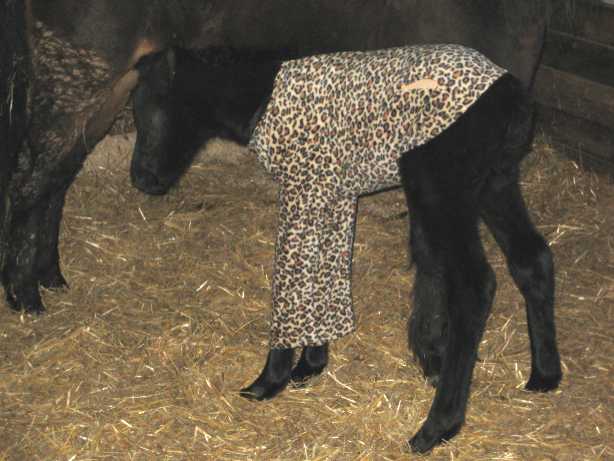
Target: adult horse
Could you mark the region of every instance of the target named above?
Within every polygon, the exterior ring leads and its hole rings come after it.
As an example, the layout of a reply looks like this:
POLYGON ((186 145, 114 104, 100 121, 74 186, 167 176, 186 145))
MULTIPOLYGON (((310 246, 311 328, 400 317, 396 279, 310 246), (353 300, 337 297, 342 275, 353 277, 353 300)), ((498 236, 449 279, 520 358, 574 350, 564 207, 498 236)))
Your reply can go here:
MULTIPOLYGON (((58 237, 65 194, 92 148, 107 132, 137 83, 138 74, 133 66, 145 55, 173 44, 193 49, 222 43, 239 48, 284 49, 296 55, 343 49, 368 49, 423 42, 456 42, 476 48, 518 77, 529 88, 541 54, 549 0, 388 0, 377 2, 366 0, 313 0, 298 2, 287 0, 104 0, 26 0, 31 38, 32 84, 31 103, 33 108, 27 144, 12 176, 9 193, 14 211, 6 238, 8 252, 2 278, 10 307, 36 313, 44 311, 37 285, 60 287, 66 284, 59 266, 58 237)), ((157 165, 139 164, 138 151, 133 166, 133 176, 148 176, 136 184, 146 192, 163 193, 175 182, 191 161, 190 156, 173 163, 180 166, 169 174, 163 162, 157 165)))
POLYGON ((12 172, 15 168, 17 157, 17 152, 23 140, 27 123, 26 103, 27 97, 27 73, 29 68, 25 22, 25 12, 23 3, 10 0, 0 0, 0 7, 0 268, 2 267, 6 250, 5 246, 8 242, 5 237, 11 218, 11 204, 6 194, 12 172))

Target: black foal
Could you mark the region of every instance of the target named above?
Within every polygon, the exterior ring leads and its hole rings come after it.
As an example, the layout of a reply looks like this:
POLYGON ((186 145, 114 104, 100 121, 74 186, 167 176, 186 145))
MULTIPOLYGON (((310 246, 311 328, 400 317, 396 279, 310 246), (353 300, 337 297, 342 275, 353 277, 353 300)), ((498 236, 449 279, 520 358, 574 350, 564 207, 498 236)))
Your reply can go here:
MULTIPOLYGON (((525 299, 532 356, 531 375, 525 389, 545 392, 557 387, 562 376, 555 335, 554 312, 554 282, 552 254, 548 246, 531 222, 519 186, 519 163, 530 150, 533 130, 532 108, 518 82, 508 76, 496 83, 454 124, 433 140, 404 154, 398 163, 409 210, 411 256, 416 268, 413 307, 409 323, 409 343, 422 368, 424 374, 438 390, 426 422, 409 443, 415 451, 424 452, 455 435, 463 424, 473 368, 476 362, 478 346, 491 308, 496 286, 495 275, 485 256, 478 228, 480 218, 484 220, 506 257, 510 273, 525 299)), ((326 345, 304 348, 298 363, 293 369, 293 349, 271 349, 263 370, 255 382, 241 391, 242 396, 258 400, 273 398, 292 381, 302 382, 322 372, 328 361, 328 349, 326 345)))
MULTIPOLYGON (((532 105, 518 80, 506 73, 493 82, 467 110, 435 137, 404 153, 392 168, 398 174, 407 198, 411 228, 409 249, 416 268, 413 309, 409 320, 409 342, 426 377, 438 388, 427 420, 410 442, 413 449, 422 453, 457 433, 463 423, 478 348, 492 304, 496 286, 495 275, 485 256, 478 228, 480 218, 487 224, 506 257, 510 273, 525 298, 532 357, 528 390, 547 391, 556 388, 562 376, 555 336, 553 263, 550 249, 530 221, 519 187, 518 165, 530 149, 533 127, 532 105)), ((253 129, 270 100, 273 83, 281 64, 268 57, 237 53, 226 63, 207 64, 208 54, 193 55, 179 50, 150 57, 139 65, 140 79, 134 103, 138 134, 139 166, 158 165, 161 156, 181 138, 182 130, 198 127, 206 136, 223 135, 247 144, 253 129)), ((307 232, 282 235, 281 244, 291 256, 314 240, 325 252, 331 247, 342 255, 335 259, 326 254, 319 259, 292 259, 278 252, 280 267, 286 277, 274 282, 273 295, 282 301, 294 297, 307 283, 301 273, 312 264, 333 270, 350 259, 324 237, 313 238, 312 214, 297 206, 283 208, 283 199, 298 188, 307 195, 316 182, 300 181, 315 172, 320 175, 313 181, 335 177, 323 169, 337 162, 309 163, 285 170, 285 161, 310 160, 311 145, 298 123, 289 127, 282 123, 280 129, 299 130, 292 135, 273 135, 273 139, 305 139, 306 149, 298 155, 274 157, 285 196, 280 193, 280 219, 283 229, 304 219, 307 232), (293 170, 300 174, 293 183, 293 170)), ((292 381, 302 384, 323 371, 328 361, 328 340, 307 340, 297 343, 303 347, 297 365, 293 364, 295 342, 285 347, 285 336, 270 349, 262 374, 240 394, 257 401, 274 397, 292 381)), ((435 92, 439 83, 427 78, 408 84, 406 90, 427 95, 425 104, 443 102, 435 92)), ((338 290, 320 283, 310 293, 335 302, 339 296, 338 290)), ((357 171, 351 162, 343 163, 342 174, 359 171, 356 180, 372 164, 360 157, 357 171)), ((331 332, 311 316, 298 325, 308 334, 322 326, 324 334, 331 332)), ((335 232, 352 220, 351 214, 344 214, 345 221, 323 221, 322 228, 335 232)), ((335 217, 336 205, 348 197, 342 194, 324 206, 324 215, 335 217)), ((298 302, 300 309, 290 306, 282 314, 281 322, 305 307, 298 302)), ((351 245, 346 233, 339 246, 351 245)), ((308 209, 314 200, 297 201, 308 209)), ((270 108, 273 114, 289 113, 275 107, 270 108)), ((335 273, 349 278, 345 267, 335 273)), ((316 311, 326 321, 326 308, 316 311)), ((147 175, 137 179, 147 182, 147 175)), ((187 147, 179 142, 178 150, 187 147)), ((425 109, 415 105, 410 109, 425 109)))

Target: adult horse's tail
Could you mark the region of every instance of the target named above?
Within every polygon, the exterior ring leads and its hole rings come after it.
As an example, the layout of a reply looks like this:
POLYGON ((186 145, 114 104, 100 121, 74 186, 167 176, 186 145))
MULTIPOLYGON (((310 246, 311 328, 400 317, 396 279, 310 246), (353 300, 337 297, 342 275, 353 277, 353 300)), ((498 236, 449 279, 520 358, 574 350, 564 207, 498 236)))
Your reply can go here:
POLYGON ((17 160, 18 152, 22 144, 27 124, 27 98, 29 65, 28 38, 26 23, 26 0, 0 0, 0 270, 4 265, 4 258, 7 240, 6 235, 11 213, 11 205, 9 195, 9 182, 17 160))

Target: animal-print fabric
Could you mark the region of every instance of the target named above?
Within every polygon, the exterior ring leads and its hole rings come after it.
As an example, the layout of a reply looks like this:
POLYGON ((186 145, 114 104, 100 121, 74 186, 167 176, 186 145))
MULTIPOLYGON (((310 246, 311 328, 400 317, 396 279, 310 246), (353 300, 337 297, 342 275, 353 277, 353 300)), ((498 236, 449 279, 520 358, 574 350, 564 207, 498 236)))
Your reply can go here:
POLYGON ((270 348, 282 348, 321 345, 352 332, 355 326, 351 295, 351 267, 357 199, 359 195, 400 184, 397 161, 401 155, 437 136, 466 111, 505 71, 474 50, 454 45, 425 45, 366 52, 346 52, 315 56, 283 63, 276 78, 270 100, 254 131, 249 147, 280 184, 278 227, 273 285, 273 312, 270 330, 270 348))

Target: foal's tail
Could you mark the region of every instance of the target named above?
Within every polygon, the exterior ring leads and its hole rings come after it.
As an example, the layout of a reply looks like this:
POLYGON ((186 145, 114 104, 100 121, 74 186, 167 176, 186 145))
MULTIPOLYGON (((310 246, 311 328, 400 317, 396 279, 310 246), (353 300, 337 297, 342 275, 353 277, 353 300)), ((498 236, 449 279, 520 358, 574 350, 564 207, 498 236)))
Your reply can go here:
POLYGON ((530 95, 520 80, 510 74, 506 74, 496 83, 501 85, 501 106, 506 113, 507 126, 504 133, 502 155, 500 167, 504 169, 511 167, 516 167, 525 156, 530 152, 534 136, 535 122, 535 110, 534 103, 530 95))

